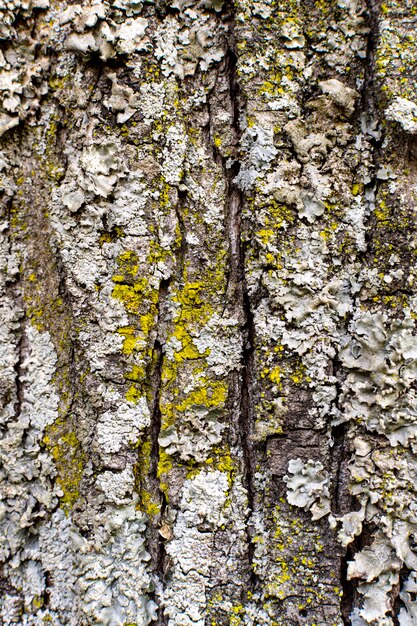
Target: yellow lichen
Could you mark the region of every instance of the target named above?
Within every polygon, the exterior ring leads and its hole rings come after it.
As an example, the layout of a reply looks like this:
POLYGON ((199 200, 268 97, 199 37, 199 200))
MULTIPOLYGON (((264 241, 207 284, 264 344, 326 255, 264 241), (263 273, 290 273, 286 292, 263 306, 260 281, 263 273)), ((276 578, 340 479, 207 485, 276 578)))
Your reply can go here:
POLYGON ((58 419, 56 422, 47 428, 47 433, 44 438, 44 443, 50 451, 58 471, 57 482, 63 493, 60 498, 61 504, 66 511, 70 510, 79 497, 79 486, 83 474, 85 462, 85 456, 75 432, 71 431, 67 431, 68 426, 63 419, 58 419))

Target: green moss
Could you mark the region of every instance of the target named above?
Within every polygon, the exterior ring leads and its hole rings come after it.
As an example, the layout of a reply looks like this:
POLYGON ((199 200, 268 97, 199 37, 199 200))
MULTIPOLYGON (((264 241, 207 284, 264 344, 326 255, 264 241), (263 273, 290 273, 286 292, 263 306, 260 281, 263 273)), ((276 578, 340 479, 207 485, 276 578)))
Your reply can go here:
MULTIPOLYGON (((233 484, 236 471, 236 467, 235 463, 230 454, 229 450, 224 451, 217 449, 218 453, 218 457, 214 464, 215 468, 222 472, 227 474, 229 487, 230 489, 233 484)), ((229 501, 227 501, 226 506, 228 505, 229 501)))
POLYGON ((135 328, 131 326, 121 327, 116 332, 125 338, 124 339, 122 350, 125 355, 131 355, 135 350, 138 340, 136 334, 135 328))
POLYGON ((85 467, 86 458, 76 434, 74 431, 68 430, 69 426, 67 422, 62 419, 58 419, 55 423, 48 427, 44 439, 44 443, 54 459, 57 470, 57 482, 64 494, 60 497, 61 506, 68 512, 79 498, 79 487, 85 467))
POLYGON ((137 365, 133 365, 131 370, 129 372, 125 373, 125 378, 130 381, 137 382, 142 380, 145 374, 143 368, 137 365))
POLYGON ((169 454, 168 455, 162 447, 159 451, 159 455, 157 475, 159 478, 163 475, 168 473, 172 469, 173 465, 172 457, 169 454))
POLYGON ((55 75, 48 80, 48 83, 50 87, 53 91, 62 90, 67 88, 67 84, 70 79, 71 79, 71 75, 69 74, 63 77, 59 76, 59 77, 55 75))
POLYGON ((134 287, 128 285, 122 284, 124 285, 116 285, 112 292, 112 296, 120 301, 124 304, 126 311, 133 314, 137 314, 142 300, 141 295, 135 291, 134 287))
POLYGON ((101 247, 106 243, 112 243, 125 236, 124 230, 120 227, 115 226, 111 231, 106 230, 101 233, 99 239, 99 243, 101 247))
POLYGON ((138 460, 133 469, 135 478, 135 488, 138 495, 139 503, 139 509, 147 514, 151 518, 157 515, 160 511, 160 505, 157 500, 158 496, 152 493, 151 486, 151 479, 150 474, 151 464, 150 460, 151 456, 152 445, 150 441, 144 441, 138 444, 138 460))
MULTIPOLYGON (((145 337, 147 337, 151 331, 155 323, 156 308, 151 306, 151 310, 147 313, 140 316, 140 327, 142 332, 145 337)), ((154 295, 158 294, 154 290, 154 295)))
POLYGON ((111 278, 115 284, 112 292, 112 296, 122 302, 127 313, 132 316, 131 323, 127 326, 120 327, 117 332, 124 338, 122 352, 127 357, 135 358, 135 362, 129 365, 125 376, 126 380, 135 383, 129 387, 126 394, 126 399, 132 402, 137 402, 144 390, 146 379, 146 367, 152 361, 153 344, 150 340, 150 336, 154 327, 157 314, 157 307, 159 294, 157 289, 151 286, 147 277, 141 276, 138 257, 136 253, 128 250, 119 255, 117 260, 118 272, 111 278))
POLYGON ((146 490, 142 490, 141 495, 143 511, 150 517, 154 517, 154 516, 159 514, 161 508, 160 505, 154 502, 152 494, 146 490))
POLYGON ((141 394, 140 390, 136 384, 132 384, 128 389, 125 395, 126 400, 133 403, 137 403, 139 400, 141 396, 141 394))

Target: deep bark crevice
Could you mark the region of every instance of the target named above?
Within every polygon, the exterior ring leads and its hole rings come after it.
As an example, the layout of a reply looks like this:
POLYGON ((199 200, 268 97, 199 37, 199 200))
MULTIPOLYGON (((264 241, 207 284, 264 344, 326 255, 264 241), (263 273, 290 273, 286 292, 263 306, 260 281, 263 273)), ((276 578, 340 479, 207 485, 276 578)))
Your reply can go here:
POLYGON ((349 456, 349 451, 346 444, 346 437, 348 430, 346 422, 333 427, 332 432, 333 447, 332 448, 332 462, 334 474, 331 509, 334 514, 340 514, 344 504, 343 500, 349 495, 346 493, 346 484, 343 478, 343 470, 349 456))
POLYGON ((255 547, 252 540, 251 523, 251 518, 254 512, 255 506, 255 495, 253 482, 254 466, 254 455, 252 445, 253 407, 253 374, 255 350, 255 329, 254 320, 246 287, 244 284, 244 293, 243 302, 246 320, 247 336, 243 339, 247 341, 243 349, 243 364, 241 394, 240 415, 241 441, 245 471, 245 480, 247 492, 248 508, 249 511, 247 523, 248 560, 250 569, 250 591, 255 588, 256 580, 256 576, 253 568, 254 552, 255 547))
POLYGON ((341 611, 343 622, 346 626, 350 626, 351 623, 350 616, 354 608, 361 606, 362 602, 362 596, 357 589, 359 580, 354 578, 349 580, 347 579, 348 562, 353 560, 356 554, 372 544, 376 529, 375 524, 369 523, 364 523, 362 527, 362 531, 360 535, 356 537, 347 547, 344 559, 342 561, 342 570, 341 581, 343 594, 341 600, 341 611))
POLYGON ((367 128, 361 131, 366 133, 371 149, 371 156, 372 162, 369 182, 364 185, 364 193, 367 198, 368 209, 364 219, 365 233, 365 249, 358 251, 357 257, 361 266, 367 263, 372 243, 374 228, 371 211, 372 205, 371 196, 377 197, 379 182, 376 174, 381 146, 383 141, 382 132, 379 120, 375 81, 375 58, 379 27, 378 22, 378 16, 379 0, 366 0, 367 12, 367 23, 369 31, 367 39, 366 53, 364 69, 364 79, 361 94, 360 110, 366 125, 373 125, 375 133, 370 133, 367 128))
MULTIPOLYGON (((349 475, 348 464, 351 452, 348 440, 349 425, 346 421, 332 425, 331 432, 332 446, 330 449, 330 470, 332 475, 331 504, 332 513, 336 515, 342 515, 353 509, 353 499, 348 490, 349 480, 349 475)), ((341 414, 343 409, 341 405, 343 370, 343 366, 337 355, 333 358, 332 365, 332 375, 338 380, 335 384, 336 394, 334 405, 335 409, 341 414)))
POLYGON ((364 83, 361 95, 362 97, 362 111, 369 112, 373 115, 377 117, 377 109, 375 87, 375 55, 379 29, 378 19, 380 0, 366 0, 368 25, 369 31, 367 42, 365 66, 365 70, 364 83))
MULTIPOLYGON (((377 130, 379 125, 375 86, 375 58, 378 33, 378 0, 366 0, 367 19, 369 31, 367 39, 366 54, 364 69, 364 80, 361 92, 361 103, 360 110, 365 119, 365 124, 373 124, 377 130)), ((357 592, 358 579, 347 580, 348 562, 353 560, 356 554, 372 542, 374 530, 370 525, 364 524, 361 535, 354 540, 347 548, 340 561, 340 584, 342 592, 341 605, 342 622, 347 625, 351 624, 350 616, 353 609, 362 605, 362 596, 357 592)), ((332 464, 335 469, 334 486, 332 497, 332 509, 334 513, 344 514, 347 510, 343 505, 344 498, 349 498, 347 493, 343 496, 343 466, 347 473, 347 464, 350 453, 347 443, 348 425, 343 423, 333 427, 332 434, 334 445, 332 456, 332 464)), ((372 169, 369 183, 365 185, 365 198, 368 194, 368 209, 364 219, 365 235, 365 246, 363 250, 358 250, 357 257, 361 267, 367 264, 371 249, 373 233, 372 202, 369 198, 376 197, 378 189, 378 180, 375 174, 382 140, 368 134, 372 160, 372 169)), ((346 328, 348 328, 351 316, 346 317, 346 328)), ((339 363, 333 364, 337 372, 339 363)), ((351 497, 350 510, 354 501, 351 497)), ((336 404, 339 399, 338 393, 336 404)))
POLYGON ((403 590, 404 584, 410 575, 411 571, 404 563, 399 573, 399 581, 393 591, 392 608, 392 617, 394 626, 400 626, 399 615, 401 608, 404 606, 400 596, 401 591, 403 590))
POLYGON ((228 183, 228 213, 230 240, 230 280, 235 286, 231 295, 238 298, 239 306, 243 316, 243 331, 242 366, 239 395, 239 425, 240 445, 243 454, 244 478, 247 495, 248 513, 246 527, 246 532, 248 551, 249 581, 250 591, 254 590, 256 582, 256 576, 253 568, 254 548, 251 526, 251 520, 254 510, 254 488, 253 484, 254 464, 252 441, 253 413, 253 378, 255 339, 255 328, 253 314, 246 281, 245 268, 245 251, 242 239, 242 223, 243 195, 234 182, 240 168, 238 157, 239 143, 241 135, 240 118, 242 99, 237 78, 237 58, 234 48, 234 32, 232 27, 232 35, 228 55, 229 77, 229 90, 233 115, 233 127, 235 131, 237 158, 229 169, 224 162, 224 170, 228 183))
MULTIPOLYGON (((152 405, 150 429, 149 435, 151 444, 150 457, 149 475, 153 485, 153 489, 160 507, 160 511, 157 517, 158 523, 163 518, 167 505, 167 501, 166 496, 160 486, 158 474, 158 467, 160 447, 159 446, 159 437, 161 429, 162 417, 160 406, 162 376, 164 356, 162 338, 158 336, 154 341, 153 352, 153 360, 154 368, 152 374, 152 405)), ((164 574, 165 554, 165 543, 163 538, 156 528, 154 528, 155 535, 153 544, 154 573, 162 578, 164 574)), ((161 311, 168 292, 170 281, 169 279, 164 279, 160 281, 158 303, 157 322, 156 326, 158 330, 161 316, 161 311)))
MULTIPOLYGON (((161 383, 163 360, 163 353, 162 346, 158 338, 154 345, 154 352, 156 364, 154 374, 154 387, 155 391, 153 411, 151 417, 151 424, 150 435, 151 439, 150 476, 156 486, 160 508, 159 519, 163 519, 167 504, 166 496, 159 484, 158 473, 159 447, 159 436, 161 429, 161 414, 160 405, 161 383)), ((163 538, 159 532, 156 535, 155 573, 163 577, 165 558, 165 543, 163 538)))
POLYGON ((242 455, 242 470, 244 482, 246 488, 248 513, 246 522, 247 554, 249 592, 255 588, 255 575, 253 568, 254 545, 252 541, 251 520, 254 509, 253 467, 254 463, 252 441, 253 407, 253 373, 255 330, 252 310, 245 277, 245 252, 242 237, 242 212, 244 200, 241 190, 236 186, 235 179, 241 167, 239 156, 241 135, 240 116, 244 105, 237 74, 237 55, 235 49, 235 10, 232 5, 229 9, 230 26, 224 65, 224 72, 228 81, 228 96, 233 137, 231 158, 227 159, 216 146, 214 141, 215 127, 210 101, 208 103, 209 122, 206 139, 211 149, 214 161, 221 167, 226 184, 226 200, 225 229, 228 240, 229 258, 226 280, 226 294, 223 313, 236 315, 241 324, 242 350, 241 362, 242 366, 240 373, 232 373, 229 386, 230 394, 229 406, 235 415, 235 423, 232 427, 231 442, 238 446, 242 455))

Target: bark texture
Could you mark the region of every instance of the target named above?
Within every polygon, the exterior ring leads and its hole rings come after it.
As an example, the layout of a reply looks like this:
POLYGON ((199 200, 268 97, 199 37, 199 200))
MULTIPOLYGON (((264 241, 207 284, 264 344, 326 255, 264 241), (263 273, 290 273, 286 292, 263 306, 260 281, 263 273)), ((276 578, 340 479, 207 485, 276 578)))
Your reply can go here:
POLYGON ((239 0, 67 0, 0 0, 0 182, 1 186, 0 281, 0 426, 0 621, 1 625, 106 626, 396 626, 417 626, 417 7, 412 0, 239 0))

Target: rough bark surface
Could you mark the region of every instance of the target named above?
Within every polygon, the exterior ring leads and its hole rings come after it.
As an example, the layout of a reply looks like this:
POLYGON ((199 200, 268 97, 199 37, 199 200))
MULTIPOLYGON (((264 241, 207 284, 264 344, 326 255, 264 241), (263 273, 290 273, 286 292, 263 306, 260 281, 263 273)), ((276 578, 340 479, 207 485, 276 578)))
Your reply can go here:
POLYGON ((225 0, 90 0, 80 3, 51 0, 0 0, 0 290, 0 425, 0 625, 242 626, 417 626, 417 138, 417 7, 412 0, 225 0))

